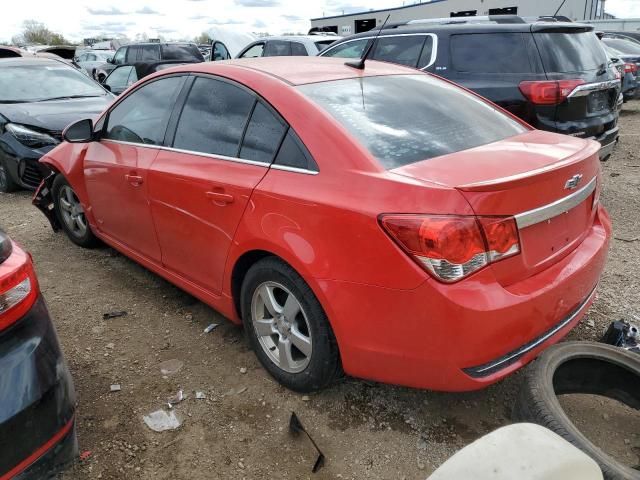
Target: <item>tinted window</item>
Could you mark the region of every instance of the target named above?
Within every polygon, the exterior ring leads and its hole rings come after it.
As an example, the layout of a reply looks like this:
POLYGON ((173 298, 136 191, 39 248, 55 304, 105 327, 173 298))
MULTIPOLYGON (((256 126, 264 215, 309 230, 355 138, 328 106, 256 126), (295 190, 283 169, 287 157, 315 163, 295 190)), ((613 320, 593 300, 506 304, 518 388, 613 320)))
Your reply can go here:
POLYGON ((432 61, 432 57, 434 46, 434 40, 432 36, 427 36, 419 59, 417 67, 422 69, 430 65, 432 61))
POLYGON ((264 105, 259 101, 255 107, 245 134, 240 154, 240 158, 262 162, 271 163, 276 152, 282 140, 282 137, 286 129, 285 123, 264 105))
POLYGON ((376 41, 372 59, 400 64, 413 67, 416 67, 425 40, 425 36, 399 36, 381 37, 376 41))
POLYGON ((318 171, 317 165, 295 133, 290 128, 284 139, 273 164, 314 171, 318 171))
POLYGON ((492 73, 528 73, 532 71, 526 47, 522 33, 490 33, 486 34, 474 34, 452 35, 451 40, 451 54, 453 69, 459 72, 492 73))
POLYGON ((160 50, 159 45, 146 45, 141 48, 141 53, 137 61, 149 62, 150 61, 155 61, 160 59, 160 50))
POLYGON ((127 49, 128 48, 124 47, 119 49, 118 49, 113 59, 115 64, 123 64, 125 60, 125 57, 127 49))
POLYGON ((297 88, 317 103, 333 116, 388 169, 494 142, 527 131, 521 124, 495 109, 492 105, 452 85, 427 75, 420 74, 390 76, 366 77, 303 85, 297 88))
POLYGON ((162 59, 167 60, 182 60, 202 62, 204 59, 196 45, 188 44, 164 44, 162 47, 162 59))
POLYGON ((164 78, 147 84, 131 93, 109 113, 105 138, 116 140, 157 145, 162 144, 166 130, 167 124, 176 99, 185 78, 181 76, 164 78))
POLYGON ((193 151, 234 157, 238 155, 239 145, 245 125, 256 98, 248 92, 234 85, 218 80, 202 78, 197 78, 190 92, 179 121, 173 147, 193 151))
POLYGON ((138 61, 140 53, 141 47, 139 46, 132 46, 128 48, 126 59, 126 63, 133 63, 137 61, 138 61))
POLYGON ((640 44, 636 43, 632 41, 621 39, 616 39, 606 38, 602 40, 608 45, 627 55, 640 55, 640 44))
POLYGON ((336 46, 325 52, 323 52, 322 56, 336 57, 345 58, 360 58, 369 39, 362 39, 343 43, 336 46))
POLYGON ((291 56, 291 42, 286 41, 272 40, 273 41, 268 41, 265 47, 263 56, 267 57, 270 56, 291 56))
POLYGON ((324 40, 322 41, 316 41, 315 44, 319 52, 323 50, 333 43, 336 40, 324 40))
POLYGON ((264 43, 261 43, 254 45, 241 55, 241 58, 253 58, 262 57, 264 48, 264 43))
POLYGON ((291 54, 294 56, 308 56, 308 54, 305 46, 302 44, 298 42, 291 42, 291 54))
POLYGON ((580 33, 535 33, 534 37, 541 55, 546 72, 581 72, 600 69, 608 60, 600 41, 593 32, 582 32, 580 33))
POLYGON ((231 58, 231 57, 227 49, 224 44, 220 42, 216 42, 213 47, 213 53, 212 60, 216 61, 221 60, 225 60, 231 58))

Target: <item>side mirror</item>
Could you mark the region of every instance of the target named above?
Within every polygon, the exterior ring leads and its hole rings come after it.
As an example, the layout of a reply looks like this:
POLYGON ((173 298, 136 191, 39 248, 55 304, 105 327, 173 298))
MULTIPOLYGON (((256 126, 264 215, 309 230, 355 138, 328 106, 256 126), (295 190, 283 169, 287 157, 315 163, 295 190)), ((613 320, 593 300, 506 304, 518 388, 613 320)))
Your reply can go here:
POLYGON ((114 64, 114 62, 113 58, 108 58, 107 61, 107 63, 114 64))
POLYGON ((70 143, 85 143, 93 141, 93 121, 90 119, 83 119, 68 126, 63 132, 62 136, 64 140, 70 143))
POLYGON ((109 84, 105 83, 103 83, 101 84, 104 89, 110 92, 112 92, 112 90, 109 84))

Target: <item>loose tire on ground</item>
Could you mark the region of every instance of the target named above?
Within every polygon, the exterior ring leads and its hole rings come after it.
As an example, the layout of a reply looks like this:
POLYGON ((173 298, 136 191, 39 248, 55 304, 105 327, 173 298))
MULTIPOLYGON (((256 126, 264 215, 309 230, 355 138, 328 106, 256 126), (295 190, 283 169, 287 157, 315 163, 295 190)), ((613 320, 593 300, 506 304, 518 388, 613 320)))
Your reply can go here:
POLYGON ((551 347, 526 369, 524 382, 514 408, 514 420, 534 422, 546 427, 555 432, 586 453, 599 464, 606 480, 640 480, 640 471, 620 463, 598 447, 583 435, 570 420, 562 408, 558 400, 558 395, 579 393, 601 395, 620 401, 633 408, 640 409, 640 355, 627 352, 619 348, 599 343, 583 342, 567 342, 551 347))
POLYGON ((86 248, 91 248, 100 244, 99 240, 93 233, 83 213, 79 213, 78 206, 80 202, 77 196, 70 185, 62 175, 58 175, 54 180, 52 188, 55 212, 59 223, 66 234, 71 241, 80 246, 86 248))
POLYGON ((341 377, 341 368, 337 343, 335 337, 325 313, 311 289, 297 272, 287 264, 275 257, 267 257, 254 264, 247 273, 243 281, 241 291, 241 311, 246 334, 251 346, 263 367, 281 384, 292 390, 300 392, 309 392, 322 389, 341 377), (301 350, 297 350, 296 343, 300 345, 300 338, 307 338, 311 347, 305 344, 301 350), (281 367, 279 361, 281 348, 290 352, 290 356, 285 353, 281 367), (266 298, 274 298, 268 309, 266 298), (288 311, 296 313, 288 315, 288 311), (311 352, 307 356, 304 352, 311 352), (272 315, 271 310, 277 313, 272 315))

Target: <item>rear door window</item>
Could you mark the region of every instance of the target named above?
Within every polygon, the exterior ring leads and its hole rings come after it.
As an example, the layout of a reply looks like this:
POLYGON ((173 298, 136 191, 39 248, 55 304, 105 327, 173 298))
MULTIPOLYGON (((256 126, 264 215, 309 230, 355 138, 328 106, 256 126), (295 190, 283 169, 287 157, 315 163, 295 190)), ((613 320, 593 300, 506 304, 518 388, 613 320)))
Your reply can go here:
POLYGON ((322 52, 322 56, 345 58, 359 58, 363 55, 364 49, 370 39, 360 39, 342 43, 322 52))
POLYGON ((453 85, 425 74, 409 75, 375 76, 308 84, 296 87, 330 114, 386 168, 391 169, 419 161, 491 143, 525 132, 527 127, 496 109, 493 105, 453 85))
POLYGON ((114 64, 118 65, 126 63, 125 62, 125 58, 127 50, 127 47, 123 47, 119 49, 118 49, 116 53, 113 58, 113 60, 114 64))
POLYGON ((259 43, 252 46, 243 53, 240 57, 243 58, 255 58, 262 57, 263 55, 264 47, 264 43, 259 43))
POLYGON ((141 49, 141 53, 139 57, 139 61, 145 62, 149 62, 158 61, 160 58, 160 45, 144 45, 141 49))
POLYGON ((133 63, 137 62, 140 54, 141 47, 139 46, 129 46, 128 49, 126 57, 126 63, 133 63))
POLYGON ((317 172, 318 168, 316 163, 293 130, 289 129, 282 143, 274 162, 274 165, 279 165, 285 167, 295 168, 317 172))
POLYGON ((291 55, 296 56, 308 56, 308 54, 306 48, 302 43, 296 42, 291 42, 291 55))
POLYGON ((607 64, 608 59, 601 42, 593 32, 566 33, 562 32, 546 32, 544 33, 534 33, 534 37, 542 58, 543 64, 546 72, 553 72, 568 73, 598 70, 607 64))
POLYGON ((276 56, 292 56, 291 42, 286 41, 272 40, 273 41, 268 41, 265 47, 263 56, 267 57, 276 56))
POLYGON ((185 76, 172 76, 153 81, 134 91, 115 106, 109 113, 105 133, 103 138, 142 144, 161 145, 163 142, 170 115, 179 92, 185 80, 185 76))
POLYGON ((239 153, 240 142, 255 101, 255 96, 243 89, 230 83, 214 79, 201 77, 196 79, 191 89, 177 125, 173 146, 177 148, 197 152, 233 157, 237 157, 239 153))
POLYGON ((418 63, 418 68, 423 69, 428 67, 432 65, 435 61, 434 49, 436 44, 433 36, 429 35, 426 38, 418 63))
POLYGON ((416 68, 426 36, 422 35, 406 35, 404 36, 381 36, 375 42, 375 47, 371 59, 400 64, 416 68))
POLYGON ((240 153, 239 158, 267 163, 271 163, 275 154, 279 147, 287 127, 284 121, 261 102, 257 101, 244 136, 240 153))
POLYGON ((162 44, 162 60, 180 60, 187 61, 202 62, 204 59, 196 45, 190 44, 162 44))
POLYGON ((107 78, 104 83, 110 87, 112 91, 116 90, 120 90, 125 88, 129 85, 128 80, 130 78, 132 71, 135 72, 134 66, 119 66, 118 68, 114 69, 111 73, 107 78))
POLYGON ((451 36, 451 56, 453 69, 458 72, 481 73, 529 73, 533 71, 524 39, 523 33, 480 33, 478 34, 460 34, 451 36))

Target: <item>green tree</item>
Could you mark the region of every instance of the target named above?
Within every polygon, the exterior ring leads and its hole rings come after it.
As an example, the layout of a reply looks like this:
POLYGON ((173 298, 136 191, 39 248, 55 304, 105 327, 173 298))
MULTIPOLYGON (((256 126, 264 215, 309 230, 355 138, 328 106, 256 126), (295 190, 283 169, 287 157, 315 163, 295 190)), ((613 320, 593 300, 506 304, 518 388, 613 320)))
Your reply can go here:
POLYGON ((25 20, 23 23, 23 31, 18 35, 13 37, 12 41, 16 44, 36 44, 59 45, 65 45, 69 43, 62 34, 54 32, 47 28, 43 23, 33 20, 25 20))
POLYGON ((202 32, 202 33, 194 38, 194 42, 197 44, 210 44, 212 40, 206 32, 202 32))

